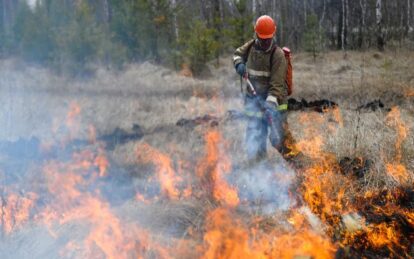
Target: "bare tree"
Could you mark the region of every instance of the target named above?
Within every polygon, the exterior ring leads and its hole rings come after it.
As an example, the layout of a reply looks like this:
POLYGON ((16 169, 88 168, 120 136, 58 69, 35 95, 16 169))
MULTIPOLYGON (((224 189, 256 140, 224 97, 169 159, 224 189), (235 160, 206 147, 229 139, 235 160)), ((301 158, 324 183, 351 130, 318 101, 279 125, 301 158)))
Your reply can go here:
POLYGON ((223 2, 224 6, 228 9, 231 15, 231 16, 236 17, 240 18, 239 17, 241 16, 236 6, 235 5, 233 0, 223 0, 223 2))
POLYGON ((207 21, 208 24, 209 22, 209 18, 207 12, 208 14, 207 8, 208 10, 208 5, 207 0, 200 0, 200 15, 202 20, 207 21))
POLYGON ((110 6, 108 0, 103 0, 102 3, 103 6, 104 20, 106 23, 110 22, 111 18, 111 13, 110 6))
MULTIPOLYGON (((217 32, 215 33, 215 37, 214 37, 216 42, 221 43, 221 39, 220 35, 222 34, 223 29, 224 17, 223 12, 222 5, 220 0, 213 0, 213 7, 212 14, 214 27, 216 28, 217 32)), ((219 63, 220 59, 220 48, 218 48, 216 52, 217 66, 219 63)))
POLYGON ((304 15, 305 27, 307 24, 307 0, 303 0, 304 15))
POLYGON ((319 40, 320 48, 324 47, 323 46, 322 39, 323 32, 322 31, 322 26, 324 21, 326 10, 326 0, 323 0, 323 8, 322 15, 319 21, 319 40))
POLYGON ((344 52, 345 50, 345 23, 346 25, 345 18, 345 0, 340 1, 342 2, 342 22, 341 39, 341 48, 344 52))
POLYGON ((411 16, 411 0, 407 0, 407 18, 406 25, 408 34, 409 33, 413 31, 413 27, 412 29, 410 22, 411 16))
POLYGON ((385 44, 383 35, 382 30, 382 22, 383 18, 382 13, 382 0, 377 0, 376 3, 376 17, 377 35, 377 46, 380 51, 382 51, 384 50, 384 46, 385 44))
POLYGON ((2 0, 2 18, 3 28, 4 32, 8 35, 10 32, 13 23, 15 12, 16 14, 18 3, 20 1, 10 0, 2 0))
POLYGON ((365 36, 366 18, 366 11, 367 5, 366 0, 360 0, 359 2, 361 10, 361 24, 359 32, 360 36, 359 43, 359 47, 364 47, 365 36))
POLYGON ((179 30, 177 18, 177 14, 176 10, 177 6, 176 0, 170 0, 170 4, 172 8, 173 12, 173 18, 172 16, 173 22, 173 26, 175 39, 178 40, 179 36, 179 30))
POLYGON ((252 0, 252 9, 253 19, 253 23, 255 22, 257 13, 257 4, 256 0, 252 0))
POLYGON ((221 23, 223 24, 224 22, 224 7, 223 0, 218 0, 219 14, 221 23))
POLYGON ((4 32, 7 32, 8 27, 7 26, 7 13, 6 8, 7 4, 7 0, 2 0, 2 23, 4 32))
POLYGON ((270 2, 270 10, 271 10, 270 12, 272 17, 276 18, 276 2, 277 1, 273 0, 271 1, 270 2))
POLYGON ((346 33, 345 38, 347 37, 347 34, 349 26, 349 0, 345 0, 345 35, 346 33))

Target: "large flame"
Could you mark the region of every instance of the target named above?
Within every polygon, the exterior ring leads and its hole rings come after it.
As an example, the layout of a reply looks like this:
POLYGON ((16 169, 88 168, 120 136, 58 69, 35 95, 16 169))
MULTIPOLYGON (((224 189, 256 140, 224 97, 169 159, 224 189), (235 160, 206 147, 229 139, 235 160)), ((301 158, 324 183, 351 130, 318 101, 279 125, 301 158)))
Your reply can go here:
POLYGON ((224 142, 219 132, 215 130, 208 132, 205 136, 206 145, 205 150, 205 156, 201 158, 196 173, 198 177, 202 180, 203 185, 207 187, 207 193, 212 194, 215 200, 229 206, 237 206, 239 203, 239 198, 236 189, 230 186, 225 179, 226 175, 231 172, 231 163, 226 155, 226 151, 224 149, 224 142))
POLYGON ((19 228, 26 223, 29 219, 31 210, 34 206, 34 204, 37 198, 37 194, 31 192, 24 195, 20 195, 16 193, 8 193, 7 190, 3 193, 2 199, 0 199, 0 208, 1 206, 0 215, 1 225, 3 229, 4 233, 9 234, 13 231, 19 228))
POLYGON ((171 160, 169 156, 161 152, 156 149, 145 143, 141 143, 136 148, 138 162, 143 163, 152 163, 156 166, 157 177, 159 182, 161 186, 161 190, 162 194, 163 194, 171 199, 178 199, 181 193, 178 188, 178 184, 182 181, 182 178, 177 174, 173 168, 171 160))
MULTIPOLYGON (((60 252, 63 257, 98 258, 172 258, 176 257, 229 258, 334 258, 338 251, 348 251, 351 246, 354 250, 385 251, 385 255, 407 255, 413 237, 405 235, 403 227, 414 229, 414 213, 408 208, 400 205, 400 201, 411 198, 399 189, 354 192, 354 179, 341 173, 340 166, 335 155, 324 150, 326 141, 322 132, 327 129, 332 135, 344 125, 340 110, 336 108, 331 111, 326 110, 324 114, 310 113, 299 115, 299 121, 303 126, 303 134, 292 147, 292 155, 301 154, 306 157, 304 166, 296 170, 296 176, 290 189, 296 199, 286 211, 275 211, 271 216, 240 210, 240 190, 228 179, 238 173, 233 167, 226 140, 221 134, 219 127, 213 127, 204 132, 204 146, 196 161, 177 160, 167 152, 140 140, 135 147, 136 165, 147 168, 144 188, 133 194, 134 202, 146 209, 160 202, 174 204, 196 201, 203 206, 194 220, 188 218, 189 223, 183 235, 160 238, 161 234, 144 225, 140 225, 139 220, 124 219, 102 190, 111 175, 111 164, 103 144, 97 141, 95 128, 90 125, 87 131, 90 145, 73 149, 70 156, 66 155, 59 159, 47 159, 40 169, 39 178, 44 179, 44 185, 37 185, 27 192, 19 192, 13 185, 2 188, 0 219, 3 232, 9 236, 18 231, 29 222, 47 227, 51 236, 61 240, 66 233, 63 229, 81 226, 76 238, 67 241, 60 252), (376 219, 376 217, 389 217, 389 220, 376 219), (321 129, 324 124, 327 128, 321 129)), ((388 125, 396 129, 395 160, 386 164, 387 173, 395 182, 408 186, 411 172, 403 165, 402 156, 403 144, 409 133, 408 125, 402 121, 400 111, 394 107, 385 120, 388 125)), ((62 148, 79 133, 81 108, 73 102, 63 124, 68 130, 63 142, 45 145, 49 151, 56 147, 62 148)), ((256 172, 260 174, 260 166, 256 172)))
POLYGON ((404 141, 407 137, 409 129, 406 124, 402 120, 400 111, 397 107, 393 107, 386 117, 386 121, 387 125, 396 128, 397 134, 395 145, 395 159, 391 162, 386 164, 386 170, 389 176, 396 181, 401 184, 407 184, 410 180, 410 175, 408 171, 405 166, 401 163, 402 155, 402 145, 404 141))
POLYGON ((335 246, 331 243, 327 237, 318 233, 312 231, 306 221, 305 216, 296 212, 290 220, 290 225, 285 222, 278 222, 274 220, 272 228, 269 232, 264 231, 260 223, 263 220, 259 219, 251 221, 251 226, 233 211, 223 208, 217 208, 208 214, 207 219, 207 231, 204 237, 205 244, 200 248, 203 253, 203 258, 293 258, 301 256, 308 256, 314 258, 333 258, 335 250, 335 246))

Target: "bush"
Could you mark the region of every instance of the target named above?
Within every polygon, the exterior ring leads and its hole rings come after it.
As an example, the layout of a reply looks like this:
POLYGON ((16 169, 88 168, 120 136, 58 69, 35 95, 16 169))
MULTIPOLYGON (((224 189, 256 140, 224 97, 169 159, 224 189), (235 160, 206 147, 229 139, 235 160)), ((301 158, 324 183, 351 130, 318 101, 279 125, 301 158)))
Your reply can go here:
POLYGON ((125 62, 127 62, 127 55, 128 51, 126 47, 109 37, 104 37, 100 43, 100 48, 99 48, 97 53, 97 57, 99 61, 107 66, 118 69, 122 68, 125 62))
POLYGON ((310 52, 312 53, 314 58, 316 58, 317 53, 319 53, 320 49, 320 42, 318 28, 318 19, 316 15, 312 14, 307 17, 307 22, 302 42, 303 48, 305 51, 310 52))
POLYGON ((231 18, 228 20, 229 26, 224 32, 224 34, 227 40, 225 47, 231 48, 232 51, 243 44, 254 36, 254 28, 252 24, 253 18, 252 14, 248 14, 248 11, 246 7, 246 0, 241 0, 236 2, 236 6, 241 16, 237 18, 231 18))
POLYGON ((190 61, 190 65, 191 69, 196 76, 202 75, 203 71, 207 68, 206 63, 212 59, 218 49, 219 43, 215 39, 215 29, 207 28, 205 24, 201 22, 197 21, 186 36, 183 38, 182 42, 185 47, 184 56, 190 61))
POLYGON ((42 63, 46 63, 52 59, 52 54, 56 47, 56 44, 53 31, 44 8, 38 6, 33 12, 26 3, 22 3, 19 8, 13 28, 15 39, 15 47, 11 51, 18 53, 26 60, 42 63))

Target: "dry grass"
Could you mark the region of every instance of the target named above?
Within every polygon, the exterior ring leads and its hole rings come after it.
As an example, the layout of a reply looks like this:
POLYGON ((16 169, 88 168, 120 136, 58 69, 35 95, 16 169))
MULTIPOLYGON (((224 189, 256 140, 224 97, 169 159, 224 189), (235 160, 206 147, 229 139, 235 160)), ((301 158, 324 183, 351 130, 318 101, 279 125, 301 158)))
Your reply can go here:
MULTIPOLYGON (((145 142, 171 157, 172 161, 186 161, 192 165, 188 170, 192 170, 205 151, 204 134, 212 128, 206 125, 198 126, 193 130, 174 125, 180 118, 192 118, 208 114, 224 118, 228 109, 243 109, 239 81, 230 63, 230 58, 223 58, 219 67, 211 67, 215 77, 208 80, 199 80, 177 76, 175 72, 148 63, 131 65, 121 72, 99 70, 94 78, 87 81, 78 81, 55 75, 42 68, 29 66, 12 60, 0 61, 0 102, 4 105, 0 112, 0 141, 36 136, 45 142, 58 140, 67 135, 70 129, 64 125, 71 102, 79 104, 81 111, 76 138, 87 139, 89 126, 94 125, 98 135, 110 133, 117 127, 129 130, 135 122, 144 129, 145 135, 139 142, 145 142)), ((408 133, 401 147, 402 156, 401 163, 405 165, 410 173, 412 184, 414 167, 414 96, 410 94, 414 89, 414 52, 401 52, 391 53, 349 52, 345 60, 342 52, 333 52, 322 55, 314 62, 311 56, 305 53, 297 54, 294 59, 295 98, 318 99, 328 99, 339 104, 341 118, 340 123, 331 113, 319 114, 312 112, 293 112, 289 114, 289 123, 295 139, 299 141, 309 136, 308 131, 313 128, 324 140, 323 150, 334 154, 338 157, 365 157, 374 161, 374 166, 366 176, 352 187, 357 190, 391 186, 397 184, 386 174, 385 164, 394 161, 396 153, 395 146, 397 135, 396 127, 386 123, 389 108, 397 106, 401 113, 401 120, 407 127, 408 133), (374 111, 368 110, 356 111, 356 107, 380 98, 387 108, 374 111), (306 126, 301 122, 304 116, 316 118, 314 124, 306 126)), ((154 204, 144 208, 135 202, 125 203, 118 211, 126 221, 138 218, 156 232, 163 232, 168 225, 182 224, 184 230, 189 224, 200 228, 203 219, 201 205, 194 200, 187 204, 181 203, 154 204), (153 215, 161 216, 154 221, 153 215)), ((245 122, 221 120, 218 127, 226 142, 224 146, 234 168, 242 172, 247 165, 243 146, 245 122)), ((110 160, 134 175, 133 184, 138 188, 143 185, 145 174, 153 168, 136 166, 136 141, 118 146, 108 153, 110 160)), ((269 161, 277 166, 281 160, 276 151, 269 149, 269 161)), ((17 238, 21 239, 38 231, 34 229, 19 234, 17 238)))
MULTIPOLYGON (((98 71, 96 77, 87 81, 77 81, 54 75, 41 68, 28 66, 12 60, 0 62, 2 74, 0 102, 4 105, 0 115, 0 121, 3 126, 0 132, 0 140, 14 140, 21 137, 37 136, 44 140, 56 139, 67 133, 67 129, 53 125, 61 125, 65 120, 70 103, 75 102, 79 104, 82 110, 78 138, 87 138, 89 125, 95 125, 98 135, 109 133, 117 127, 130 129, 133 123, 138 123, 148 133, 142 140, 168 153, 175 153, 190 158, 195 154, 202 152, 203 142, 201 135, 205 128, 199 127, 192 131, 176 127, 175 123, 181 118, 191 118, 207 114, 224 116, 228 109, 242 109, 239 81, 230 64, 229 58, 222 58, 220 68, 211 67, 215 77, 209 80, 198 80, 178 76, 170 70, 149 64, 131 65, 124 71, 115 73, 103 70, 98 71)), ((356 107, 380 98, 387 108, 396 106, 400 108, 402 119, 409 129, 413 128, 414 105, 412 96, 404 96, 414 88, 414 75, 411 70, 414 65, 414 53, 401 51, 393 53, 359 52, 348 52, 345 60, 342 52, 333 52, 322 55, 314 62, 312 56, 305 53, 297 54, 294 58, 295 87, 294 98, 319 99, 328 99, 338 103, 343 121, 343 127, 338 127, 334 134, 324 134, 326 141, 325 151, 334 152, 338 157, 349 156, 364 156, 375 160, 379 170, 383 170, 383 161, 390 161, 395 152, 393 148, 396 136, 396 130, 385 124, 387 109, 381 109, 375 112, 368 111, 356 112, 356 107)), ((244 122, 225 122, 219 125, 229 145, 229 150, 235 163, 241 163, 245 159, 243 149, 244 122)), ((117 147, 113 155, 122 164, 133 164, 133 142, 125 145, 117 147)), ((403 161, 413 170, 413 134, 411 129, 403 145, 403 161)), ((289 122, 295 138, 300 139, 304 129, 298 121, 302 113, 294 112, 289 115, 289 122)), ((321 126, 321 133, 326 132, 327 124, 321 126)))
MULTIPOLYGON (((347 156, 352 157, 358 156, 373 159, 375 167, 367 179, 369 187, 396 184, 386 177, 384 163, 393 162, 396 151, 394 147, 397 136, 397 130, 395 126, 386 124, 386 117, 390 108, 397 107, 401 113, 401 120, 407 128, 408 134, 402 145, 401 151, 403 156, 402 161, 408 168, 413 173, 412 163, 414 150, 412 146, 414 138, 413 130, 414 122, 413 117, 414 113, 413 98, 407 95, 414 86, 414 76, 411 71, 414 64, 414 53, 406 51, 391 53, 361 52, 350 52, 345 60, 341 52, 324 55, 313 62, 310 56, 305 54, 299 54, 296 59, 296 83, 298 87, 294 96, 300 98, 304 97, 309 99, 320 98, 328 99, 338 103, 340 108, 343 121, 343 127, 339 127, 335 134, 327 134, 326 139, 326 150, 334 153, 339 157, 347 156), (382 100, 386 108, 373 112, 369 110, 356 111, 356 107, 378 99, 382 100)), ((292 114, 289 119, 291 125, 295 133, 299 132, 300 124, 295 123, 297 114, 292 114)))

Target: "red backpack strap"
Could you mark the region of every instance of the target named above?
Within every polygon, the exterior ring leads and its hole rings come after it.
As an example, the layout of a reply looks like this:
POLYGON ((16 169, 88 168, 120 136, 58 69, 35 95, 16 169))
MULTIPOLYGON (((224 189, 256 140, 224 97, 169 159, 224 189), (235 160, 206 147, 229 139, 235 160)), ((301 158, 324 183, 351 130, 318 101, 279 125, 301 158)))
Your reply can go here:
POLYGON ((288 67, 286 75, 286 81, 285 79, 288 89, 287 88, 289 97, 293 92, 293 67, 291 61, 291 52, 289 48, 285 47, 281 50, 284 52, 288 67))

